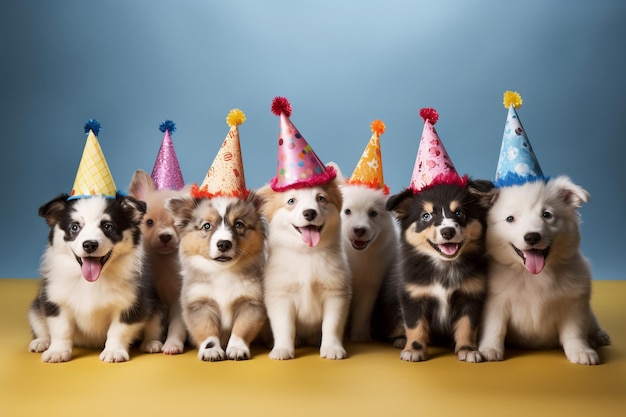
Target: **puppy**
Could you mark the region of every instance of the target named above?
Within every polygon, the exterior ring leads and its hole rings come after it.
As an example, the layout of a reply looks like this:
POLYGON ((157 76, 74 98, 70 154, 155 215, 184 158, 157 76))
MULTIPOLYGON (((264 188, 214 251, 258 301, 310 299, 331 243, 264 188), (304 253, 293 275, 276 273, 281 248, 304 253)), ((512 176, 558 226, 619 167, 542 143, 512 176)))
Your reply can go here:
POLYGON ((348 327, 350 340, 357 342, 366 342, 371 340, 370 328, 372 313, 382 284, 390 275, 392 269, 396 262, 399 243, 398 229, 394 217, 385 207, 388 197, 382 190, 378 190, 362 185, 346 183, 338 167, 334 166, 341 183, 343 201, 341 216, 343 247, 349 261, 352 283, 352 297, 350 306, 348 327))
POLYGON ((152 178, 142 170, 137 170, 134 174, 129 189, 129 194, 147 204, 146 214, 141 225, 145 254, 145 268, 151 277, 159 298, 165 309, 168 327, 165 341, 162 350, 165 354, 179 354, 183 352, 186 335, 180 304, 181 279, 178 252, 179 236, 174 224, 174 220, 165 208, 165 200, 182 194, 181 192, 172 190, 158 190, 152 178))
POLYGON ((571 362, 579 364, 599 364, 599 357, 593 346, 609 345, 610 339, 606 332, 600 328, 590 306, 591 274, 589 265, 579 250, 580 241, 578 208, 589 199, 588 193, 564 175, 545 181, 539 181, 495 189, 490 193, 489 201, 492 205, 488 214, 487 248, 491 256, 489 271, 489 292, 485 306, 480 351, 488 361, 504 360, 505 343, 526 348, 553 348, 560 345, 571 362))
POLYGON ((416 194, 409 189, 390 197, 386 207, 395 212, 401 227, 399 263, 394 280, 390 284, 396 292, 396 302, 400 307, 400 316, 404 327, 406 340, 401 355, 402 360, 414 362, 428 360, 428 343, 452 341, 458 360, 470 362, 479 362, 483 360, 478 350, 477 333, 486 291, 487 258, 485 248, 485 222, 486 210, 477 194, 479 190, 486 191, 492 186, 486 181, 470 180, 467 186, 440 184, 423 190, 416 194))
POLYGON ((140 223, 145 212, 145 203, 118 194, 114 199, 100 196, 68 200, 68 194, 63 194, 40 207, 39 213, 50 227, 49 242, 41 263, 42 281, 37 295, 30 307, 29 318, 34 337, 29 346, 31 352, 42 352, 43 362, 63 362, 71 360, 73 347, 103 348, 99 358, 105 362, 121 362, 129 360, 129 346, 144 334, 141 350, 148 352, 161 351, 161 318, 156 309, 156 299, 149 280, 142 273, 142 250, 140 223))
POLYGON ((265 257, 265 245, 267 234, 267 223, 258 210, 260 201, 253 191, 245 200, 230 197, 202 198, 171 198, 166 201, 166 206, 173 217, 181 238, 179 251, 182 268, 181 302, 184 321, 192 341, 198 349, 198 358, 205 361, 245 360, 250 358, 250 343, 257 337, 267 319, 263 303, 262 280, 265 257))
POLYGON ((325 185, 311 186, 277 192, 266 186, 259 190, 259 194, 264 200, 263 210, 269 222, 268 258, 264 278, 264 297, 274 341, 269 358, 282 360, 295 358, 296 339, 299 343, 320 345, 320 356, 329 359, 344 359, 347 355, 342 340, 348 313, 351 291, 349 268, 342 244, 340 211, 342 206, 342 196, 337 180, 333 180, 325 185))

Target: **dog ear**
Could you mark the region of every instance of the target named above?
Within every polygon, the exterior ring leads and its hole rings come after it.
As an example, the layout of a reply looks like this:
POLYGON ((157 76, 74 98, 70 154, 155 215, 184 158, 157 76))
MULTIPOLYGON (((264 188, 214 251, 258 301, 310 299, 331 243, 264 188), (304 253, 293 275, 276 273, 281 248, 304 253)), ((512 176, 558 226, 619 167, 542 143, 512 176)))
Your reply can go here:
POLYGON ((39 216, 43 217, 50 228, 52 228, 60 221, 63 211, 67 205, 67 201, 70 196, 67 194, 60 194, 59 196, 53 199, 47 203, 41 206, 38 211, 39 216))
POLYGON ((271 199, 274 193, 269 184, 267 184, 260 188, 255 191, 256 196, 260 199, 260 210, 266 217, 270 222, 271 220, 273 211, 269 207, 271 199))
POLYGON ((331 181, 323 186, 327 194, 328 201, 336 207, 339 212, 341 212, 343 203, 343 194, 340 187, 340 182, 339 178, 336 178, 331 181))
POLYGON ((548 186, 554 187, 558 190, 558 194, 566 204, 576 208, 581 207, 583 203, 587 203, 589 201, 590 197, 589 193, 581 187, 573 183, 568 176, 562 175, 548 181, 548 186))
POLYGON ((408 214, 410 207, 410 203, 411 199, 414 195, 412 190, 407 188, 401 192, 396 194, 389 197, 386 204, 386 210, 394 212, 396 217, 400 219, 404 219, 408 214))
POLYGON ((122 207, 128 215, 129 214, 132 220, 138 223, 140 223, 147 210, 147 204, 143 201, 142 201, 130 196, 124 196, 120 194, 116 194, 116 199, 120 202, 122 207))
POLYGON ((136 170, 131 180, 129 188, 129 194, 134 197, 141 200, 145 200, 148 194, 156 190, 157 188, 152 178, 143 170, 139 169, 140 170, 136 170))
POLYGON ((499 195, 499 191, 495 187, 491 181, 478 179, 469 179, 468 184, 468 192, 472 195, 478 198, 478 202, 482 207, 486 208, 490 208, 494 203, 499 195))
POLYGON ((174 219, 176 227, 181 231, 184 229, 191 220, 193 216, 193 209, 197 206, 197 202, 195 199, 188 197, 173 197, 165 200, 164 206, 169 213, 174 219))
POLYGON ((251 190, 248 195, 246 199, 246 201, 250 203, 254 206, 257 211, 260 211, 264 203, 264 201, 260 196, 258 193, 253 190, 251 190))
POLYGON ((341 170, 338 164, 334 162, 330 162, 326 164, 327 167, 331 167, 335 170, 337 175, 336 177, 339 182, 339 183, 343 184, 346 180, 346 179, 343 175, 341 170))

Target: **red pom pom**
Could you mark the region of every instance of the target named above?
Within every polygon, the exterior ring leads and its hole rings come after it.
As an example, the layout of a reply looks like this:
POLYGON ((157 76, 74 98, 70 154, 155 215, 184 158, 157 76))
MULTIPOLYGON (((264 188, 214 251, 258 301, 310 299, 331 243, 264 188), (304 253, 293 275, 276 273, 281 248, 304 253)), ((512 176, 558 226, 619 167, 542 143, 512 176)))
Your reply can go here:
POLYGON ((285 116, 290 117, 292 110, 291 105, 287 98, 283 97, 275 97, 272 102, 271 109, 272 113, 276 115, 276 116, 280 116, 281 114, 285 114, 285 116))
POLYGON ((422 108, 420 111, 420 115, 426 123, 426 121, 428 121, 433 125, 435 125, 438 120, 439 116, 437 112, 434 108, 422 108))

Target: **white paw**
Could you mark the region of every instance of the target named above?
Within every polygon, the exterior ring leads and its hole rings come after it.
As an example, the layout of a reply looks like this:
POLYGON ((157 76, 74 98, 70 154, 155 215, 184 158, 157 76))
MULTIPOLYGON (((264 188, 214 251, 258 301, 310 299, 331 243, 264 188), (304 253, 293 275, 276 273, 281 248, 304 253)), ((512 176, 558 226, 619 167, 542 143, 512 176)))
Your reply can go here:
POLYGON ((174 341, 166 340, 167 341, 163 344, 162 351, 164 354, 173 355, 179 354, 183 353, 184 349, 184 343, 178 341, 174 341))
POLYGON ((504 350, 496 348, 484 347, 480 347, 479 350, 483 357, 486 361, 502 361, 504 358, 504 350))
POLYGON ((572 351, 566 352, 566 355, 569 361, 576 364, 589 365, 595 365, 599 364, 599 356, 596 351, 590 348, 583 348, 583 349, 572 351))
POLYGON ((149 341, 145 341, 141 344, 140 349, 142 352, 149 353, 158 353, 162 352, 163 347, 163 343, 161 341, 157 340, 153 340, 149 341))
POLYGON ((410 349, 406 349, 401 352, 400 356, 401 360, 412 362, 419 362, 424 361, 428 359, 427 351, 425 349, 417 350, 410 349))
POLYGON ((276 360, 286 360, 293 359, 295 356, 295 352, 293 348, 280 348, 274 347, 269 354, 269 358, 276 360))
POLYGON ((128 351, 124 349, 120 348, 106 348, 101 352, 99 357, 101 361, 109 363, 114 363, 125 362, 130 359, 128 351))
POLYGON ((213 362, 222 361, 226 358, 224 350, 220 346, 216 346, 201 348, 198 351, 198 358, 203 361, 208 361, 213 362))
POLYGON ((250 359, 250 351, 247 347, 241 346, 237 346, 233 347, 228 347, 226 352, 228 359, 233 360, 246 360, 250 359))
POLYGON ((347 356, 347 352, 343 347, 339 345, 340 346, 335 346, 321 347, 320 352, 320 356, 327 359, 336 360, 345 359, 347 356))
POLYGON ((479 351, 477 350, 466 349, 462 349, 457 352, 457 356, 458 360, 463 361, 470 363, 479 363, 483 361, 483 357, 479 351))
POLYGON ((66 362, 70 360, 72 356, 72 350, 52 350, 48 349, 42 353, 42 361, 48 363, 55 363, 66 362))
POLYGON ((44 352, 50 345, 50 339, 38 338, 33 340, 32 340, 29 345, 29 351, 32 352, 44 352))

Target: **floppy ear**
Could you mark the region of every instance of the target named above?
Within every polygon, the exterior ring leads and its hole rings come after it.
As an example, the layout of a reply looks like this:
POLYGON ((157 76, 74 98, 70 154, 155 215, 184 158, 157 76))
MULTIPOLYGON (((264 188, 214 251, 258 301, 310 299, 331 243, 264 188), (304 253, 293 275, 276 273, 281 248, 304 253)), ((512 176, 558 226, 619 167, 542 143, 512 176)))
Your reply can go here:
POLYGON ((67 205, 68 194, 61 194, 55 198, 47 203, 41 206, 38 211, 39 216, 43 217, 50 228, 52 228, 60 221, 63 211, 67 205))
POLYGON ((490 208, 494 203, 499 195, 499 190, 495 187, 491 181, 478 179, 470 179, 468 182, 468 192, 477 198, 480 205, 485 208, 490 208))
POLYGON ((197 205, 197 200, 190 197, 173 197, 165 200, 164 205, 166 209, 172 217, 178 230, 181 231, 188 225, 192 218, 194 209, 197 205))
POLYGON ((554 187, 558 190, 558 194, 566 204, 576 208, 581 207, 583 203, 587 203, 589 201, 590 197, 589 193, 581 187, 573 183, 568 176, 562 175, 548 181, 548 185, 554 187))
POLYGON ((414 195, 412 190, 407 188, 401 192, 396 194, 389 197, 386 204, 386 209, 395 213, 395 216, 401 219, 405 219, 408 214, 411 199, 414 195))
POLYGON ((144 170, 138 169, 140 170, 136 170, 131 180, 129 188, 129 194, 134 197, 141 200, 145 200, 146 196, 157 189, 155 184, 151 177, 144 170))

